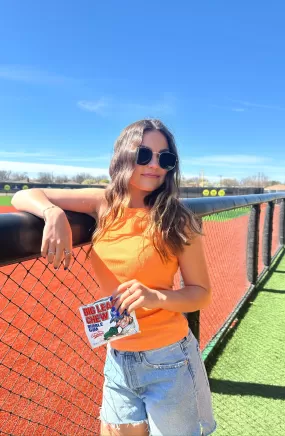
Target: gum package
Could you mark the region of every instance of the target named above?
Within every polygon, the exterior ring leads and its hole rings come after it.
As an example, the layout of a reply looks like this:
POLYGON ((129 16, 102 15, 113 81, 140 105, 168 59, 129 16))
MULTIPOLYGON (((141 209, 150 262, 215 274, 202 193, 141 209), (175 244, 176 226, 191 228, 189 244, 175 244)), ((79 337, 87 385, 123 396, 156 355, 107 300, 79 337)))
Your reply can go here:
POLYGON ((106 297, 84 306, 79 307, 80 313, 83 320, 86 334, 92 348, 95 348, 112 341, 117 340, 123 337, 132 335, 139 332, 139 325, 134 311, 129 314, 125 311, 120 315, 116 310, 112 309, 114 302, 110 302, 110 297, 106 297))

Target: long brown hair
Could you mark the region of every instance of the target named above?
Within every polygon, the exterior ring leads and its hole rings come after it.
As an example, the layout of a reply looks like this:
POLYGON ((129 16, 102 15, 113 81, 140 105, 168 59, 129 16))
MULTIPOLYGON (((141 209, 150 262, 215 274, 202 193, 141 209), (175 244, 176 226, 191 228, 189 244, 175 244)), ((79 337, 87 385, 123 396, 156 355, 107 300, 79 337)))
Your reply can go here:
POLYGON ((105 192, 107 203, 107 209, 98 220, 97 227, 93 235, 92 244, 94 244, 112 224, 116 218, 122 217, 124 209, 130 203, 129 182, 136 164, 136 148, 142 144, 144 132, 156 130, 161 132, 165 137, 168 143, 169 151, 177 155, 177 163, 174 169, 167 172, 163 184, 157 189, 148 194, 144 199, 145 206, 150 209, 150 221, 144 233, 151 237, 155 248, 165 263, 169 258, 170 254, 176 255, 183 250, 185 245, 189 245, 192 238, 197 234, 201 234, 201 225, 192 212, 184 207, 179 200, 180 175, 178 153, 173 135, 159 119, 144 119, 131 124, 123 130, 115 143, 114 151, 109 170, 111 181, 105 192))

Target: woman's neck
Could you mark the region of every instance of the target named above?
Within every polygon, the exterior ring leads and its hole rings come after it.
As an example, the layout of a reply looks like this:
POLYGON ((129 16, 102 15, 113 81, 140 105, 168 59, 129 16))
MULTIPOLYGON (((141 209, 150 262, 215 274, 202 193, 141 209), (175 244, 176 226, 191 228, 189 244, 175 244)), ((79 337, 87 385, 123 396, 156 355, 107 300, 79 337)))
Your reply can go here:
POLYGON ((130 186, 130 196, 131 198, 129 206, 131 208, 144 208, 145 206, 144 199, 147 194, 147 192, 141 190, 133 186, 130 186))

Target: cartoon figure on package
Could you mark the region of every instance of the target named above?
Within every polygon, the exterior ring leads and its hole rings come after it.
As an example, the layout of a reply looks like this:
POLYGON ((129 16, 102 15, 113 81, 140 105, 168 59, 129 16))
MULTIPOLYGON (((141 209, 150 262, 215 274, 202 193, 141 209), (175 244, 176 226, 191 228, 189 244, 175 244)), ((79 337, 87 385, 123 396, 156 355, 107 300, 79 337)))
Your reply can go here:
POLYGON ((113 340, 118 340, 123 337, 133 335, 139 332, 139 325, 137 320, 135 310, 129 313, 125 310, 121 315, 115 308, 111 296, 107 297, 104 297, 92 303, 79 307, 80 312, 84 325, 85 332, 92 348, 98 347, 113 340))
POLYGON ((133 321, 133 317, 129 315, 127 311, 125 310, 122 314, 118 314, 118 312, 114 309, 112 310, 111 311, 111 315, 110 324, 114 322, 115 322, 115 326, 110 327, 110 328, 104 335, 104 340, 107 340, 114 336, 124 335, 134 328, 133 321))

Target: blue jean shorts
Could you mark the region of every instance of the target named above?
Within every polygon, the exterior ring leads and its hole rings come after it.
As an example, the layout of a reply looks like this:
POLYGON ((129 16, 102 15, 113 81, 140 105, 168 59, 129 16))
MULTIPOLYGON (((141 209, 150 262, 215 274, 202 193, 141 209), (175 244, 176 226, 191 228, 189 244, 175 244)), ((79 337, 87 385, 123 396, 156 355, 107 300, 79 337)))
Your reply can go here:
POLYGON ((106 361, 104 371, 105 379, 103 391, 103 400, 100 417, 103 422, 117 427, 122 424, 137 425, 145 421, 148 425, 150 436, 207 436, 215 431, 216 425, 213 415, 210 388, 205 368, 196 338, 190 331, 187 337, 171 345, 162 348, 141 352, 129 352, 113 350, 108 344, 106 361))

